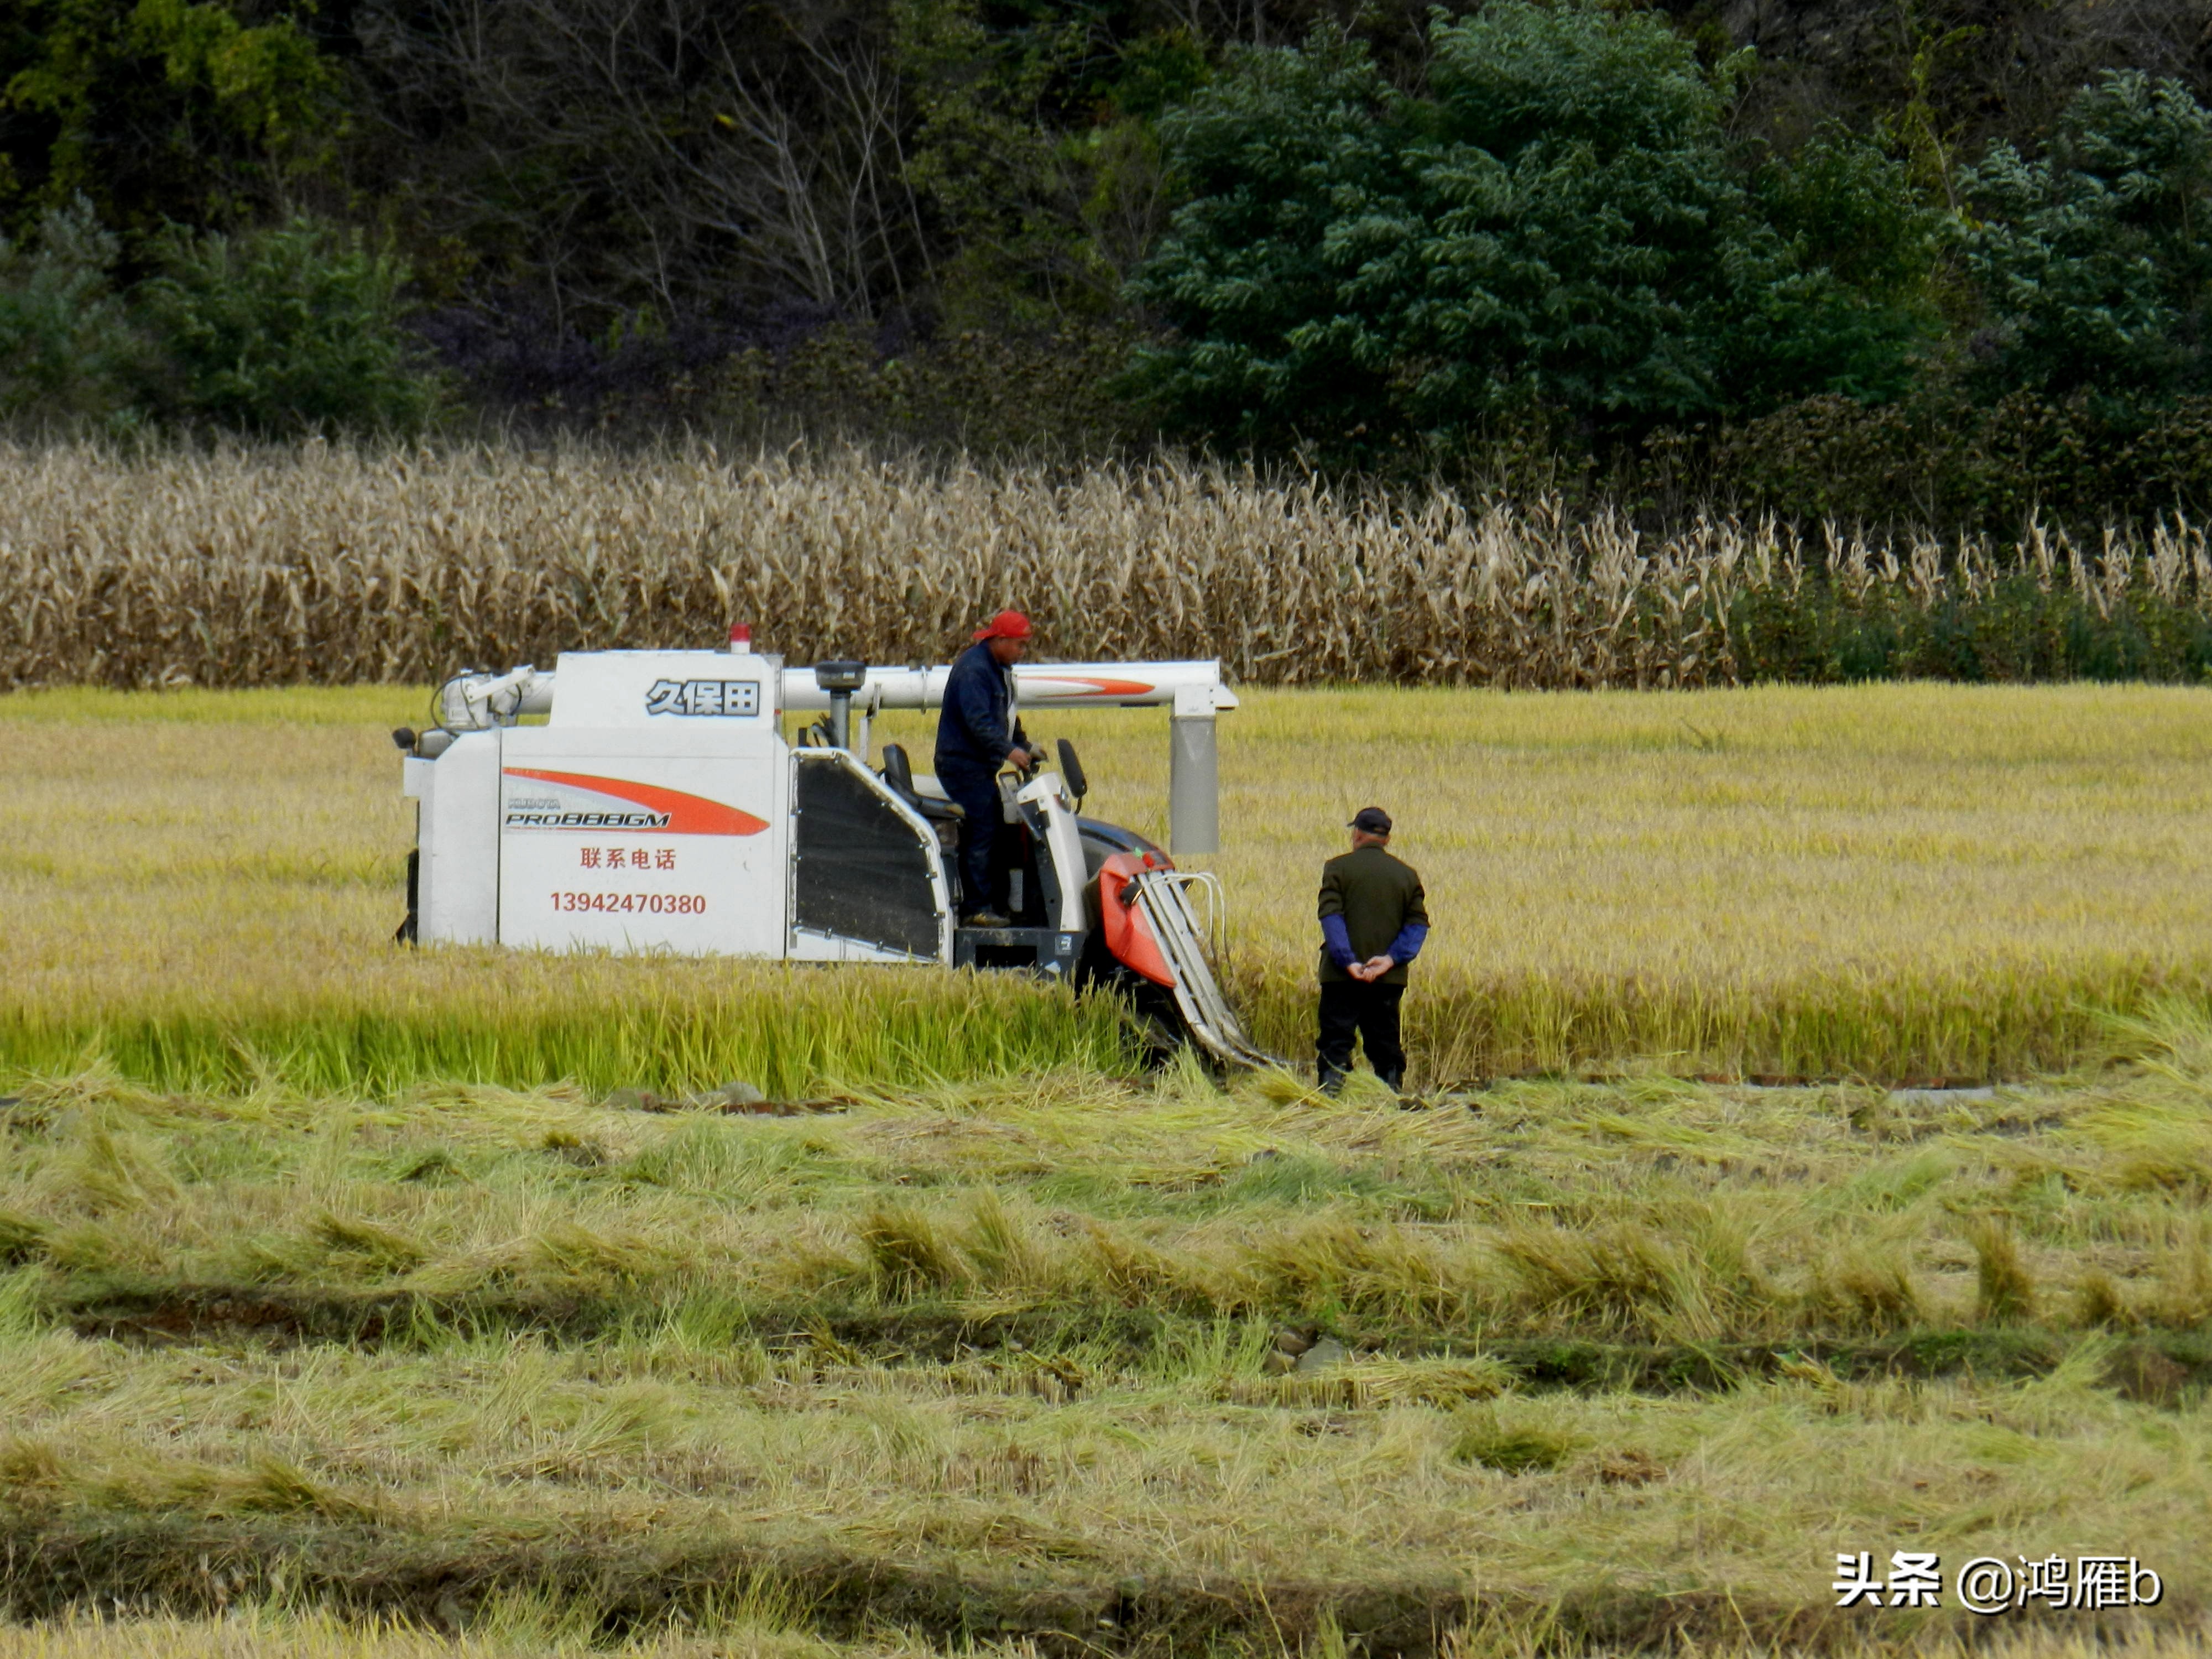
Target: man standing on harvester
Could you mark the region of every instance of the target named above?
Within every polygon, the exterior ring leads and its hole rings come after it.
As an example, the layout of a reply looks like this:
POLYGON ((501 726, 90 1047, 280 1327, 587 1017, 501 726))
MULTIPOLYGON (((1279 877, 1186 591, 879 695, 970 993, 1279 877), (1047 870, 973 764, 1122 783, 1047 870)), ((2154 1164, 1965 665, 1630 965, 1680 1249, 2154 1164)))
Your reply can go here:
POLYGON ((1417 872, 1387 851, 1393 821, 1380 806, 1361 808, 1351 822, 1352 850, 1324 864, 1318 911, 1323 942, 1319 967, 1318 1065, 1321 1089, 1334 1096, 1351 1066, 1355 1034, 1364 1040, 1367 1059, 1378 1078, 1394 1091, 1401 1092, 1406 1060, 1401 1043, 1400 1010, 1409 965, 1422 947, 1430 928, 1423 887, 1417 872))
POLYGON ((1002 611, 973 636, 975 642, 956 660, 945 690, 934 755, 936 777, 947 796, 963 808, 961 924, 985 927, 1010 926, 1010 920, 994 902, 994 851, 1003 828, 997 775, 1007 765, 1026 774, 1042 757, 1042 750, 1030 745, 1016 716, 1012 667, 1024 655, 1032 630, 1027 617, 1017 611, 1002 611))

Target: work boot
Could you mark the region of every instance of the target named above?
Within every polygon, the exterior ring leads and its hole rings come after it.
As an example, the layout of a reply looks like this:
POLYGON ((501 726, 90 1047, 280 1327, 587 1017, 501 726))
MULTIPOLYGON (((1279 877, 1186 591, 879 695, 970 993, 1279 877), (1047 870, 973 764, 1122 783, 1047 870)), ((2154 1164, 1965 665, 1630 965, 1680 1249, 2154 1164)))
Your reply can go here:
POLYGON ((983 909, 973 913, 963 920, 963 926, 982 928, 1006 928, 1012 925, 1011 918, 990 909, 983 909))

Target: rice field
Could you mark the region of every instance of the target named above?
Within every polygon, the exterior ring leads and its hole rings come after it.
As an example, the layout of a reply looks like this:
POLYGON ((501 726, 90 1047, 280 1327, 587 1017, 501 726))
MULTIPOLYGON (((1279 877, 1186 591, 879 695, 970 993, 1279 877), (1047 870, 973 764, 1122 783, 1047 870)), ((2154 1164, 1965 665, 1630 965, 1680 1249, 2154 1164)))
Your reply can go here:
POLYGON ((421 1089, 387 1104, 264 1088, 229 1096, 155 1092, 93 1073, 29 1080, 0 1119, 0 1607, 40 1627, 0 1651, 144 1652, 158 1634, 222 1653, 374 1652, 465 1635, 480 1651, 1177 1653, 1894 1652, 2004 1636, 2033 1654, 2136 1628, 2148 1653, 2201 1641, 2212 1265, 2201 1201, 2212 1176, 2212 1027, 2176 1011, 2100 1076, 1971 1095, 1641 1083, 1499 1085, 1467 1107, 1404 1114, 1369 1090, 1336 1104, 1261 1081, 1224 1091, 1190 1067, 1138 1084, 1073 1073, 860 1097, 798 1119, 642 1112, 580 1090, 421 1089), (1978 1626, 1957 1606, 1872 1620, 1834 1607, 1833 1558, 1861 1549, 1978 1556, 2126 1554, 2160 1575, 2158 1603, 2105 1617, 2028 1610, 1978 1626))
MULTIPOLYGON (((988 975, 394 947, 410 816, 386 728, 421 719, 422 689, 19 692, 0 699, 0 890, 9 963, 0 1018, 0 1659, 380 1659, 623 1653, 636 1659, 1628 1655, 2197 1655, 2212 1586, 2197 1543, 2212 1492, 2212 1097, 2206 692, 2170 688, 1903 686, 1631 694, 1253 688, 1221 726, 1230 981, 1265 1043, 1305 1058, 1316 872, 1358 805, 1390 806, 1437 921, 1407 1004, 1425 1110, 1404 1111, 1364 1073, 1331 1103, 1289 1071, 1221 1081, 1188 1060, 1141 1072, 1110 1006, 988 975), (2118 1553, 2160 1575, 2154 1605, 1968 1614, 1951 1583, 1966 1560, 2118 1553), (1837 1555, 1938 1554, 1947 1583, 1935 1607, 1838 1608, 1837 1555), (787 1109, 750 1115, 698 1091, 743 1078, 787 1109)), ((1163 834, 1167 730, 1157 712, 1041 720, 1083 750, 1097 815, 1163 834)), ((925 726, 890 719, 874 734, 927 748, 925 726)))
MULTIPOLYGON (((1407 1005, 1418 1082, 1433 1089, 1491 1076, 1640 1069, 1705 1077, 1978 1082, 2069 1068, 2100 1051, 2111 1018, 2212 987, 2212 693, 2137 686, 1973 688, 1905 685, 1635 695, 1253 689, 1222 722, 1223 853, 1233 932, 1226 976, 1262 1042, 1293 1061, 1309 1057, 1315 886, 1352 809, 1376 800, 1398 816, 1397 849, 1424 872, 1437 926, 1407 1005)), ((364 688, 228 693, 25 692, 0 700, 0 894, 11 925, 9 997, 0 1014, 0 1062, 52 1070, 101 1056, 128 1075, 173 1086, 234 1086, 262 1078, 379 1094, 428 1079, 698 1089, 740 1077, 787 1098, 862 1084, 1016 1074, 1072 1062, 1110 1073, 1124 1064, 1111 1012, 986 978, 391 948, 412 821, 385 730, 422 717, 423 691, 364 688)), ((1077 741, 1095 787, 1087 811, 1165 838, 1166 718, 1156 710, 1056 714, 1038 733, 1077 741)), ((875 736, 928 753, 929 727, 915 716, 878 721, 875 736)))

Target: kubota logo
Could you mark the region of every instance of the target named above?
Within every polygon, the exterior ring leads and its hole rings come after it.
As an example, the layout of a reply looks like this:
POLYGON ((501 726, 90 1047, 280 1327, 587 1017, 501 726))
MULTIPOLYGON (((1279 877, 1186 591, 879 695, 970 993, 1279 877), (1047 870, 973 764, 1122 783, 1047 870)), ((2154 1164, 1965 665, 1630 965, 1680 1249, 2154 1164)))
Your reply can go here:
POLYGON ((648 716, 665 715, 748 718, 758 714, 760 685, 756 681, 694 680, 681 682, 663 678, 653 683, 647 693, 646 711, 648 716))
POLYGON ((686 793, 627 780, 533 769, 507 768, 502 770, 507 779, 525 779, 598 796, 622 805, 602 806, 586 801, 547 807, 539 798, 510 798, 504 816, 505 826, 517 829, 659 830, 673 834, 750 836, 767 829, 767 821, 737 808, 686 793))

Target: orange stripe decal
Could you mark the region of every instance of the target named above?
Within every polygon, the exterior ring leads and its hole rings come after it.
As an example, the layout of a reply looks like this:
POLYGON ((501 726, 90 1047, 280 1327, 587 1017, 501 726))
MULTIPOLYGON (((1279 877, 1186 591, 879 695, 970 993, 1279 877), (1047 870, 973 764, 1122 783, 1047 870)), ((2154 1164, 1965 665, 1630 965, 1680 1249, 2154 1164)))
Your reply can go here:
POLYGON ((1039 689, 1045 684, 1085 686, 1102 695, 1121 696, 1150 695, 1157 689, 1152 684, 1092 676, 1029 674, 1019 677, 1024 688, 1039 689))
POLYGON ((767 821, 726 805, 685 793, 625 780, 533 769, 506 768, 503 775, 581 789, 630 803, 670 816, 665 833, 699 835, 751 836, 768 829, 767 821))

